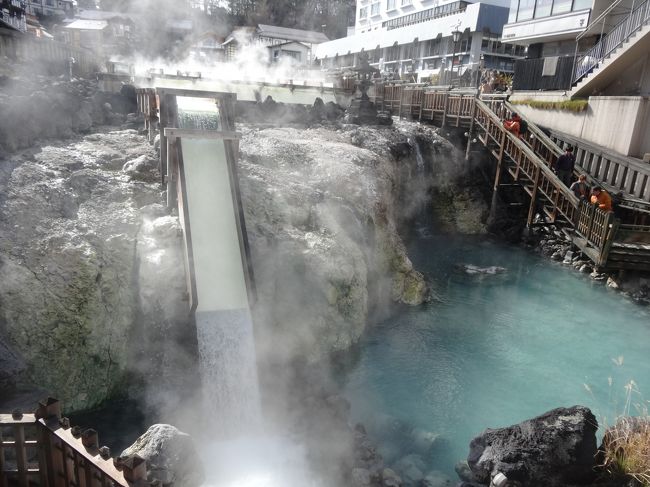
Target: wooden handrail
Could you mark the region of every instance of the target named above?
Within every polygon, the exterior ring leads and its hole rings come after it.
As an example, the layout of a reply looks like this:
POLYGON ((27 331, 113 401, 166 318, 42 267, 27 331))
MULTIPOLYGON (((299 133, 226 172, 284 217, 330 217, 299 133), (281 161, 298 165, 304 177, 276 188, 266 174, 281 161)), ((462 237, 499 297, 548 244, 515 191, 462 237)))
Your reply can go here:
POLYGON ((107 449, 99 449, 97 433, 92 430, 82 431, 71 427, 67 418, 60 418, 59 401, 51 400, 35 414, 0 414, 0 486, 5 487, 11 486, 28 487, 36 485, 44 487, 127 487, 144 486, 146 481, 146 462, 138 456, 122 461, 114 460, 107 449), (16 461, 15 468, 9 468, 5 460, 5 450, 13 450, 16 461), (38 456, 28 455, 28 449, 37 450, 38 456), (13 439, 2 438, 3 431, 7 434, 13 439))

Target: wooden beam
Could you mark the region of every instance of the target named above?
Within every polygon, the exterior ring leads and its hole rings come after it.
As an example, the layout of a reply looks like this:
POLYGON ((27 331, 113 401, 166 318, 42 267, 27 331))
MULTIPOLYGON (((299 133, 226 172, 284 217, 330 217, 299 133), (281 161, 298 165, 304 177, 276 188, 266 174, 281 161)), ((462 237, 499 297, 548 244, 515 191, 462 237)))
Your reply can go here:
POLYGON ((168 137, 172 140, 179 138, 196 139, 209 139, 232 140, 239 140, 243 137, 240 132, 230 131, 212 131, 197 129, 166 128, 164 132, 166 137, 168 137))

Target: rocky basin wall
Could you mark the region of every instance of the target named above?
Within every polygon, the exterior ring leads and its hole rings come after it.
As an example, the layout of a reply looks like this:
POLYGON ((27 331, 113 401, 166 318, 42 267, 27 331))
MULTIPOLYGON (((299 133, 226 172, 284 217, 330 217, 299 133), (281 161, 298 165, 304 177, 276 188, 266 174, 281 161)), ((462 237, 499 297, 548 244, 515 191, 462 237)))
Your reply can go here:
MULTIPOLYGON (((183 378, 195 363, 195 337, 187 316, 178 221, 164 209, 155 152, 137 132, 128 130, 94 134, 6 155, 0 168, 0 345, 7 351, 0 362, 0 386, 38 386, 63 399, 67 410, 90 408, 130 385, 155 403, 178 404, 192 384, 183 378)), ((435 161, 459 160, 452 146, 431 129, 403 121, 390 128, 364 127, 328 122, 308 128, 238 126, 243 132, 239 168, 243 200, 259 295, 257 314, 260 357, 319 359, 333 351, 346 350, 362 336, 371 307, 392 302, 418 305, 428 297, 425 279, 413 266, 396 228, 415 214, 440 175, 435 161)), ((83 104, 83 97, 73 92, 66 95, 83 104)), ((11 149, 35 141, 28 137, 11 149)))

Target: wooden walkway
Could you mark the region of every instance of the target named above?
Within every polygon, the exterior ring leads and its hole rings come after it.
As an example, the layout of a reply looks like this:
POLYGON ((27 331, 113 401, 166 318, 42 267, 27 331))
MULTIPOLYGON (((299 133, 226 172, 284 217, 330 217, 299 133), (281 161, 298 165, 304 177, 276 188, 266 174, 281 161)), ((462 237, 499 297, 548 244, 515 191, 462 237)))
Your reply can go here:
MULTIPOLYGON (((637 194, 626 194, 616 214, 605 212, 594 206, 578 199, 557 177, 551 168, 563 150, 539 128, 528 120, 529 134, 524 141, 505 130, 502 120, 515 108, 509 105, 503 96, 490 96, 480 100, 475 94, 428 88, 422 85, 397 83, 375 84, 374 100, 381 109, 389 110, 398 116, 430 122, 440 126, 463 128, 469 132, 468 145, 475 136, 497 161, 493 191, 496 195, 501 185, 519 184, 530 197, 527 225, 532 226, 536 212, 542 212, 547 222, 565 226, 575 245, 600 268, 613 270, 620 269, 650 270, 650 205, 638 199, 639 178, 635 176, 630 184, 621 186, 637 189, 637 194)), ((603 181, 587 175, 591 183, 602 185, 603 181)), ((575 177, 584 172, 582 168, 577 167, 575 177)), ((601 174, 612 174, 606 170, 601 174)))
MULTIPOLYGON (((497 161, 493 191, 496 196, 501 186, 518 184, 530 197, 527 225, 532 227, 536 213, 541 212, 548 223, 564 225, 576 246, 600 268, 650 270, 650 204, 640 200, 635 194, 626 194, 615 215, 583 203, 556 177, 551 168, 563 150, 540 129, 528 120, 529 134, 525 141, 504 130, 502 121, 512 109, 503 96, 491 96, 479 99, 472 93, 436 89, 417 84, 395 83, 375 83, 371 90, 372 98, 380 109, 387 110, 401 117, 431 122, 437 125, 467 130, 470 134, 468 145, 475 136, 497 161)), ((157 130, 161 135, 161 172, 164 184, 169 184, 167 149, 165 127, 173 128, 174 103, 161 103, 163 98, 171 96, 170 90, 149 89, 137 89, 139 111, 145 115, 145 126, 151 139, 157 130)), ((595 177, 599 174, 587 176, 592 184, 608 183, 595 177)), ((629 187, 639 188, 636 177, 629 187)), ((619 173, 624 177, 628 174, 632 177, 632 172, 619 173)), ((584 171, 578 167, 575 176, 584 171)))

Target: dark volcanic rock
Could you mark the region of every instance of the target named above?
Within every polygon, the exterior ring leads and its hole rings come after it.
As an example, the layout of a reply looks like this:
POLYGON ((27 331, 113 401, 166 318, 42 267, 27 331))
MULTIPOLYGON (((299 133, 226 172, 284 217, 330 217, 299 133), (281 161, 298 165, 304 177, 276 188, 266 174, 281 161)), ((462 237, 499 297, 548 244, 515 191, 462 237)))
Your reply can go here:
POLYGON ((468 463, 476 479, 482 483, 489 484, 492 475, 502 471, 512 483, 528 487, 563 487, 570 484, 583 484, 592 481, 595 465, 597 420, 588 408, 579 406, 568 408, 558 408, 537 417, 509 427, 498 429, 489 429, 471 441, 468 463))

